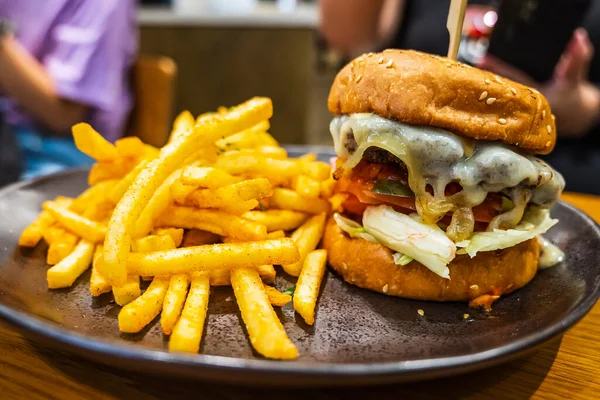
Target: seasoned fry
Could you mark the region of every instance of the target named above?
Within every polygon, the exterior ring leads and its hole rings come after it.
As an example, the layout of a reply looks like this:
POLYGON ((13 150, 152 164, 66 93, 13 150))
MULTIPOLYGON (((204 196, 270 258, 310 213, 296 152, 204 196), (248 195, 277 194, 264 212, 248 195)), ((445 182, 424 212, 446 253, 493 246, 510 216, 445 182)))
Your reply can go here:
POLYGON ((313 214, 317 214, 329 211, 330 204, 325 200, 317 198, 311 199, 302 197, 297 193, 292 190, 283 188, 274 188, 271 203, 272 207, 282 209, 293 210, 313 214))
POLYGON ((205 189, 197 190, 190 194, 187 199, 202 208, 217 208, 226 207, 232 204, 249 200, 258 199, 272 195, 273 191, 271 182, 267 179, 263 178, 251 179, 234 184, 229 185, 216 189, 205 189))
POLYGON ((177 139, 180 136, 193 129, 195 124, 195 120, 192 114, 187 110, 185 110, 179 114, 174 121, 172 130, 170 136, 168 140, 170 142, 177 139))
POLYGON ((165 278, 155 277, 145 292, 134 300, 123 307, 119 313, 118 318, 119 328, 121 332, 131 333, 135 333, 139 332, 155 318, 161 311, 165 294, 169 285, 169 280, 165 278))
POLYGON ((296 228, 303 224, 308 219, 309 215, 300 211, 270 209, 265 211, 250 211, 242 215, 243 218, 251 220, 266 226, 268 232, 280 230, 288 231, 296 228))
POLYGON ((267 239, 276 239, 285 238, 286 236, 285 231, 281 230, 276 230, 278 231, 273 231, 268 233, 267 235, 267 239))
POLYGON ((278 306, 281 307, 287 304, 292 300, 292 296, 281 292, 275 288, 267 285, 262 285, 268 298, 270 303, 274 306, 278 306))
MULTIPOLYGON (((118 305, 123 306, 131 302, 140 296, 141 292, 139 280, 139 275, 132 275, 128 276, 124 285, 117 287, 113 286, 112 290, 115 301, 118 305)), ((97 266, 101 267, 104 261, 97 266)))
POLYGON ((306 257, 299 277, 296 285, 296 289, 294 293, 293 302, 294 308, 303 318, 307 324, 312 325, 314 324, 315 307, 321 283, 325 272, 327 257, 327 251, 322 249, 310 252, 306 257))
MULTIPOLYGON (((161 236, 170 236, 172 239, 175 246, 175 247, 179 247, 182 244, 184 232, 184 229, 178 228, 160 228, 155 230, 155 234, 161 236)), ((158 248, 155 250, 164 250, 162 249, 158 249, 158 248)))
POLYGON ((89 266, 91 264, 95 245, 92 243, 85 240, 81 240, 70 255, 65 258, 59 263, 47 270, 47 277, 48 287, 51 289, 63 288, 70 287, 75 281, 89 266))
POLYGON ((111 180, 120 179, 123 177, 138 164, 138 160, 133 158, 128 158, 126 159, 118 159, 111 161, 101 161, 93 165, 88 176, 88 183, 91 187, 105 180, 111 180))
POLYGON ((337 193, 329 198, 328 200, 331 205, 333 211, 337 212, 341 212, 343 211, 342 204, 346 201, 348 197, 348 193, 337 193))
POLYGON ((176 140, 172 141, 162 148, 157 158, 150 162, 146 168, 137 176, 115 208, 108 226, 108 233, 105 243, 103 269, 102 273, 109 282, 114 285, 124 284, 127 278, 127 259, 130 252, 132 236, 136 222, 149 202, 152 195, 167 178, 172 173, 197 149, 206 143, 211 144, 221 137, 226 137, 271 117, 272 113, 272 104, 270 99, 264 98, 254 98, 230 110, 227 114, 218 117, 212 116, 199 119, 194 129, 183 134, 176 140))
POLYGON ((185 185, 180 179, 173 182, 170 188, 170 192, 173 199, 176 203, 184 205, 193 205, 193 201, 188 200, 190 195, 200 187, 189 185, 185 185))
POLYGON ((226 150, 248 148, 254 147, 264 143, 258 135, 259 133, 267 131, 270 127, 269 120, 265 120, 247 129, 230 136, 227 138, 221 139, 216 142, 216 146, 221 150, 226 150))
POLYGON ((56 237, 54 237, 52 242, 49 242, 49 246, 47 256, 47 264, 52 265, 57 264, 69 255, 74 249, 79 239, 78 237, 64 230, 60 229, 56 237))
POLYGON ((331 197, 332 196, 336 181, 331 177, 326 180, 321 182, 321 197, 327 199, 331 197))
POLYGON ((96 131, 87 123, 80 123, 72 126, 72 132, 75 144, 78 149, 85 154, 98 161, 110 161, 116 159, 118 156, 117 148, 96 131))
POLYGON ((299 195, 308 199, 317 198, 320 196, 321 188, 320 182, 312 178, 305 175, 298 175, 292 179, 292 187, 299 195))
POLYGON ((85 215, 87 209, 105 201, 106 195, 118 184, 119 180, 106 180, 90 187, 80 194, 77 198, 70 202, 69 210, 81 215, 85 215))
POLYGON ((175 274, 170 277, 169 287, 164 298, 163 309, 161 315, 161 326, 164 334, 169 335, 171 334, 172 330, 180 316, 187 294, 190 281, 188 274, 175 274))
POLYGON ((206 245, 210 244, 219 243, 221 240, 220 236, 211 232, 195 229, 190 229, 185 232, 183 240, 182 247, 186 247, 206 245))
POLYGON ((246 154, 237 152, 220 156, 217 161, 216 166, 232 174, 238 175, 243 174, 258 177, 264 177, 278 181, 283 181, 291 178, 299 174, 301 170, 301 166, 294 160, 283 160, 270 158, 257 154, 246 154))
POLYGON ((304 164, 316 161, 316 159, 317 157, 315 153, 307 153, 297 158, 302 164, 304 164))
MULTIPOLYGON (((228 269, 210 270, 210 281, 212 286, 227 286, 231 285, 230 275, 230 271, 228 269)), ((262 281, 266 284, 274 284, 275 280, 276 272, 273 265, 262 265, 256 268, 262 281)))
POLYGON ((145 150, 145 146, 143 142, 137 137, 133 136, 129 136, 116 140, 115 146, 120 157, 125 158, 134 158, 138 157, 143 154, 145 150))
POLYGON ((103 245, 97 245, 94 253, 92 265, 92 270, 90 280, 90 291, 91 295, 95 297, 100 295, 111 291, 111 287, 106 281, 103 276, 98 273, 98 264, 102 262, 103 245))
POLYGON ((222 170, 217 168, 207 167, 188 167, 183 172, 181 178, 181 182, 185 185, 205 188, 214 189, 224 186, 240 182, 242 178, 233 176, 222 170))
POLYGON ((140 172, 145 168, 148 163, 148 160, 142 160, 139 164, 130 171, 109 191, 107 196, 108 200, 115 204, 119 201, 128 188, 135 179, 140 172))
POLYGON ((297 358, 298 352, 295 346, 288 337, 281 323, 271 305, 257 271, 249 268, 236 268, 231 271, 231 280, 234 293, 250 338, 250 342, 256 351, 265 357, 279 359, 292 359, 297 358))
POLYGON ((181 170, 177 170, 168 177, 157 189, 152 196, 148 204, 143 211, 135 225, 133 238, 139 238, 147 235, 152 229, 155 219, 168 207, 171 202, 171 185, 178 180, 181 174, 181 170))
POLYGON ((149 236, 135 240, 132 244, 132 249, 134 252, 147 253, 155 251, 167 250, 176 248, 175 243, 171 236, 167 235, 149 235, 149 236))
POLYGON ((300 255, 300 260, 292 264, 286 265, 282 265, 285 271, 292 276, 299 276, 303 265, 304 259, 308 253, 316 249, 322 237, 325 225, 326 214, 322 213, 311 218, 294 232, 291 237, 295 242, 298 248, 300 255))
POLYGON ((323 162, 317 161, 312 161, 314 162, 303 163, 302 168, 302 173, 318 181, 323 181, 327 179, 331 176, 331 166, 323 162))
POLYGON ((210 285, 208 275, 201 273, 194 273, 192 279, 189 292, 181 315, 174 328, 170 338, 168 347, 170 351, 197 353, 199 349, 205 322, 210 292, 210 285))
POLYGON ((225 268, 250 267, 256 267, 267 264, 291 264, 301 259, 294 241, 289 238, 279 239, 245 243, 217 244, 204 246, 181 248, 172 250, 149 253, 133 253, 129 255, 127 269, 130 274, 153 276, 180 273, 190 273, 196 271, 207 271, 225 268))
MULTIPOLYGON (((49 245, 55 239, 50 239, 50 235, 58 234, 59 236, 64 234, 64 230, 55 226, 52 226, 56 221, 50 212, 43 210, 38 216, 29 226, 24 229, 19 239, 19 246, 30 247, 35 247, 43 237, 49 245), (49 240, 46 239, 47 236, 49 240)), ((63 198, 56 198, 55 203, 62 207, 72 207, 73 203, 73 199, 63 198)))
POLYGON ((215 210, 196 209, 191 207, 171 206, 163 213, 156 223, 156 227, 161 227, 176 226, 188 229, 199 229, 215 233, 219 235, 230 236, 244 240, 265 240, 267 232, 266 227, 256 222, 215 210))
POLYGON ((106 226, 81 216, 51 201, 47 201, 43 205, 44 210, 48 211, 54 218, 72 232, 84 239, 93 243, 99 243, 104 240, 106 233, 106 226))
POLYGON ((249 211, 254 209, 259 206, 259 201, 254 199, 225 206, 218 209, 226 213, 234 215, 239 216, 249 211))

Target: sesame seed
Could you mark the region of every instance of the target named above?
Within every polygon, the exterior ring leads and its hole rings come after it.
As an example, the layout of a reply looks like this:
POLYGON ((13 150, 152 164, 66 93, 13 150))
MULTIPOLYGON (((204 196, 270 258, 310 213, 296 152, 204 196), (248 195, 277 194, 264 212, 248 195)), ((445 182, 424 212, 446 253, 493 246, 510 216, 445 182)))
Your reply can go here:
POLYGON ((463 315, 463 319, 467 319, 471 316, 467 313, 464 313, 463 315))
POLYGON ((548 133, 550 134, 552 131, 552 129, 550 125, 547 125, 546 128, 548 133))
POLYGON ((393 65, 393 60, 389 60, 385 65, 386 68, 391 68, 393 65))
POLYGON ((386 284, 382 289, 383 293, 387 293, 388 291, 388 284, 386 284))
POLYGON ((512 89, 510 89, 513 94, 516 95, 517 93, 516 89, 512 87, 510 88, 512 89))
POLYGON ((542 118, 545 119, 546 117, 546 110, 542 110, 542 118))
POLYGON ((492 97, 491 97, 487 99, 486 102, 489 105, 493 104, 496 100, 496 98, 492 97))
POLYGON ((554 122, 556 118, 554 114, 552 114, 551 117, 553 121, 554 122))
POLYGON ((502 118, 499 118, 498 122, 501 124, 506 124, 507 120, 506 122, 506 119, 502 118))
POLYGON ((503 83, 501 79, 497 76, 494 77, 494 78, 496 82, 501 84, 503 83))
POLYGON ((550 147, 551 143, 551 141, 547 141, 545 145, 545 147, 550 147))
POLYGON ((362 75, 358 75, 355 79, 355 82, 358 83, 362 80, 362 75))
POLYGON ((490 84, 491 81, 488 79, 486 79, 484 80, 485 84, 490 84))
POLYGON ((425 312, 424 314, 424 310, 420 309, 418 309, 417 312, 420 316, 424 316, 425 312))
POLYGON ((382 57, 381 56, 378 60, 378 64, 382 64, 384 62, 384 58, 382 57))
POLYGON ((483 91, 480 96, 479 98, 479 102, 480 101, 484 100, 487 97, 488 93, 487 91, 483 91))
POLYGON ((479 286, 475 284, 476 285, 471 285, 470 288, 472 290, 478 290, 479 288, 479 286))

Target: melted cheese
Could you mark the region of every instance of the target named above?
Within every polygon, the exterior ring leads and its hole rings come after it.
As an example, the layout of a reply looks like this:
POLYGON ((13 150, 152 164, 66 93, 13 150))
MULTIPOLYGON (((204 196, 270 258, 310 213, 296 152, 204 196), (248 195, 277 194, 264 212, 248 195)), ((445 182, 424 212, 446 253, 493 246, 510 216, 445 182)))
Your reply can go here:
POLYGON ((490 226, 494 228, 507 228, 516 225, 521 218, 526 205, 532 203, 544 208, 550 208, 559 197, 564 187, 564 180, 560 174, 543 161, 530 155, 520 154, 516 149, 498 142, 482 141, 468 141, 447 131, 430 127, 408 125, 372 114, 353 114, 335 117, 329 125, 338 157, 347 158, 344 168, 354 168, 369 147, 377 147, 388 151, 405 163, 408 170, 409 185, 417 197, 416 205, 420 216, 427 223, 435 222, 448 212, 481 204, 489 193, 500 192, 515 203, 514 209, 497 217, 490 226), (462 185, 462 191, 450 196, 444 194, 445 186, 452 182, 462 185), (429 184, 433 189, 433 196, 426 191, 429 184))

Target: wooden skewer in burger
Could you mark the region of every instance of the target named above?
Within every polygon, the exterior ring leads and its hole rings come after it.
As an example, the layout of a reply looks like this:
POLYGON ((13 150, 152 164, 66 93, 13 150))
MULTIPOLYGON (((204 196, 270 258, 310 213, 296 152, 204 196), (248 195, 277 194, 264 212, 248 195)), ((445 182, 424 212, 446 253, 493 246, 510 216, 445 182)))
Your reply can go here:
MULTIPOLYGON (((330 218, 324 237, 324 245, 329 252, 329 264, 349 283, 390 295, 416 299, 444 301, 469 301, 487 306, 501 294, 509 293, 527 284, 536 274, 540 260, 540 236, 558 222, 549 216, 549 210, 559 197, 564 187, 563 177, 535 155, 550 153, 556 142, 555 122, 547 100, 535 90, 490 73, 444 58, 413 51, 387 50, 360 56, 344 67, 336 77, 329 94, 328 109, 335 115, 330 126, 337 155, 336 192, 344 194, 343 211, 330 218)), ((561 259, 561 252, 547 244, 542 266, 552 265, 561 259)))

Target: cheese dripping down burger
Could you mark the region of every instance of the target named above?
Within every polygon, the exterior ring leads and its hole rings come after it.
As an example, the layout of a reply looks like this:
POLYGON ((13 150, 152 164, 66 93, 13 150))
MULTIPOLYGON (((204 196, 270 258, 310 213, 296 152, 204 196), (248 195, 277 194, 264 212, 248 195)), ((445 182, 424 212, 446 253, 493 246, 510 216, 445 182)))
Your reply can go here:
POLYGON ((328 222, 324 238, 331 266, 349 283, 386 294, 415 299, 445 301, 471 301, 472 305, 490 305, 492 301, 527 284, 537 272, 541 247, 545 249, 543 267, 559 262, 563 254, 547 242, 540 244, 541 235, 558 222, 550 217, 549 210, 558 199, 564 187, 563 176, 534 155, 551 153, 556 141, 555 122, 547 101, 538 91, 493 74, 451 60, 414 51, 388 50, 359 56, 341 70, 332 84, 327 106, 334 116, 330 128, 338 158, 334 177, 337 181, 335 191, 344 199, 341 208, 328 222))

